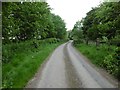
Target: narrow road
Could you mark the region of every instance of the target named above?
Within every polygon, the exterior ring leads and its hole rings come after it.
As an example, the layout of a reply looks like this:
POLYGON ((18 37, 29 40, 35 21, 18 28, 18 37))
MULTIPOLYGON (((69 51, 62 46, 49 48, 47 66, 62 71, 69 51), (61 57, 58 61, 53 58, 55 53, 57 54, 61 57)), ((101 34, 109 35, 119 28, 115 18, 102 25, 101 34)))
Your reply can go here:
POLYGON ((79 54, 77 50, 73 48, 72 43, 72 41, 70 41, 66 43, 61 45, 57 48, 55 50, 49 58, 35 76, 28 84, 26 87, 29 88, 115 88, 115 86, 107 79, 98 71, 88 62, 79 54))

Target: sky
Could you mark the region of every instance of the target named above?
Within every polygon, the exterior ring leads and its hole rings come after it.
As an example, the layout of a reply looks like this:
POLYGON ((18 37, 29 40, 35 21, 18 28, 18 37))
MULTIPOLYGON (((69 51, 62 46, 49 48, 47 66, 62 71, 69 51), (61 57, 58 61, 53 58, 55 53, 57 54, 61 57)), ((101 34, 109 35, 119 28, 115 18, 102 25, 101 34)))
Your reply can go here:
POLYGON ((87 12, 88 12, 93 8, 91 7, 95 7, 99 5, 102 1, 103 0, 47 0, 48 3, 53 10, 52 9, 52 13, 56 13, 54 14, 58 15, 65 21, 67 30, 71 30, 74 26, 74 25, 76 22, 76 21, 80 20, 85 17, 87 12))

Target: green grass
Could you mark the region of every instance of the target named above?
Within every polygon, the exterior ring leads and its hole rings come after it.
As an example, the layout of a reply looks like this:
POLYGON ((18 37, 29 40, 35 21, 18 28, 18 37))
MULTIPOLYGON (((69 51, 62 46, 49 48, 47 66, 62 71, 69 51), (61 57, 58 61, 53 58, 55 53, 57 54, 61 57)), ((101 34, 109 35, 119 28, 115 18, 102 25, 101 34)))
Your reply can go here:
MULTIPOLYGON (((23 88, 26 84, 34 75, 40 66, 43 62, 50 54, 57 46, 61 44, 59 41, 59 43, 57 42, 58 43, 48 44, 50 43, 42 44, 42 42, 36 50, 35 48, 32 50, 23 50, 22 52, 18 52, 14 53, 14 56, 10 59, 12 59, 11 61, 7 63, 3 63, 3 68, 2 66, 3 73, 2 73, 3 75, 2 80, 3 78, 2 82, 3 82, 2 84, 3 88, 23 88)), ((30 47, 29 49, 31 49, 30 47)))
POLYGON ((95 45, 87 45, 83 43, 79 44, 75 44, 75 47, 83 54, 88 57, 90 61, 98 67, 101 67, 105 69, 117 79, 120 80, 120 72, 119 74, 120 70, 119 61, 116 57, 116 51, 117 47, 115 46, 109 46, 106 44, 102 45, 97 48, 96 47, 95 45))
POLYGON ((107 46, 109 45, 102 45, 98 47, 98 50, 95 45, 87 45, 83 43, 82 43, 80 44, 75 45, 78 50, 90 59, 92 63, 98 66, 102 66, 103 63, 106 56, 110 54, 112 54, 112 51, 113 53, 116 47, 112 46, 112 47, 107 46), (109 51, 108 48, 111 48, 109 51))

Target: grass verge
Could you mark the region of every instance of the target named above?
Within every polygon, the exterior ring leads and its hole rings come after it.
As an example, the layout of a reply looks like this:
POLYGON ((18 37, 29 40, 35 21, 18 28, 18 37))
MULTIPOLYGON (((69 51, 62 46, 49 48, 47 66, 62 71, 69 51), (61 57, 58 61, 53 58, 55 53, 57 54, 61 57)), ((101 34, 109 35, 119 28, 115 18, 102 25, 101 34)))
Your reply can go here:
POLYGON ((15 53, 14 57, 12 57, 12 59, 9 63, 5 64, 3 64, 2 69, 3 71, 2 76, 3 74, 2 80, 3 78, 2 83, 3 81, 2 86, 4 88, 23 88, 26 84, 34 75, 40 66, 43 62, 54 49, 62 43, 60 42, 58 42, 56 43, 48 44, 50 43, 42 44, 37 48, 37 49, 25 51, 23 49, 23 52, 21 52, 15 53))
POLYGON ((111 53, 112 53, 113 49, 110 51, 106 50, 108 49, 108 46, 104 45, 99 47, 99 50, 98 48, 97 50, 95 45, 87 45, 83 43, 81 44, 79 44, 75 45, 78 50, 83 54, 85 55, 90 59, 92 63, 98 65, 96 66, 101 66, 101 64, 102 64, 105 57, 106 56, 111 53))
POLYGON ((119 60, 116 59, 116 55, 115 50, 116 50, 116 46, 109 46, 105 44, 104 45, 100 45, 97 49, 95 45, 87 45, 83 43, 79 44, 75 44, 75 46, 79 51, 90 59, 90 61, 98 67, 101 67, 105 69, 116 78, 119 80, 120 70, 119 64, 119 60))

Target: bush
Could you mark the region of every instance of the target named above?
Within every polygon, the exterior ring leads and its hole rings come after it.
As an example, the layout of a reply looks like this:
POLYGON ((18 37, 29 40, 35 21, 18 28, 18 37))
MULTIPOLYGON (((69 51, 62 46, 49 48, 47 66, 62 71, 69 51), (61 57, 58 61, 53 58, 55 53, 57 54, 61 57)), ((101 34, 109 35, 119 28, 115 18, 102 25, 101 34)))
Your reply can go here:
POLYGON ((120 72, 119 70, 120 70, 118 62, 120 61, 116 59, 115 59, 113 55, 109 55, 107 56, 106 56, 103 63, 103 67, 110 73, 114 75, 115 77, 119 78, 120 74, 120 73, 117 72, 120 72))
POLYGON ((74 46, 75 44, 79 44, 83 43, 83 40, 79 39, 80 40, 74 40, 73 42, 74 46))
POLYGON ((119 54, 120 51, 120 47, 117 48, 117 47, 113 45, 107 46, 109 45, 105 44, 99 46, 99 50, 96 49, 96 46, 91 44, 92 45, 87 45, 83 43, 84 44, 77 44, 76 47, 85 55, 91 60, 91 62, 97 66, 104 68, 110 73, 115 76, 119 81, 120 79, 120 57, 119 59, 120 55, 119 56, 120 52, 119 54), (110 50, 107 49, 110 48, 110 50))
POLYGON ((111 45, 117 45, 115 46, 120 45, 120 39, 112 39, 110 42, 111 45))
POLYGON ((3 69, 2 76, 3 76, 2 79, 2 88, 23 88, 30 79, 31 78, 32 78, 34 74, 35 74, 37 70, 43 62, 48 55, 59 45, 63 43, 64 42, 62 42, 51 44, 45 40, 32 40, 28 41, 19 43, 15 43, 11 44, 3 45, 3 58, 2 71, 3 69), (37 45, 37 49, 36 47, 35 45, 37 45))
POLYGON ((118 48, 114 49, 116 50, 112 50, 112 53, 108 53, 110 54, 106 56, 103 61, 102 67, 106 69, 109 73, 113 74, 116 78, 120 80, 120 76, 119 78, 120 74, 120 68, 119 63, 120 65, 120 59, 118 57, 118 53, 117 55, 118 48))
POLYGON ((52 38, 45 39, 45 42, 48 43, 53 44, 51 43, 56 43, 60 41, 60 39, 53 38, 52 38))
POLYGON ((7 44, 2 46, 2 62, 5 63, 11 62, 10 61, 12 58, 13 57, 18 53, 28 51, 33 49, 35 47, 32 45, 32 41, 28 41, 20 43, 15 43, 7 44))
POLYGON ((32 52, 36 51, 39 46, 42 45, 46 45, 48 42, 50 44, 55 43, 61 40, 54 38, 47 38, 49 39, 41 40, 32 40, 19 43, 14 43, 3 45, 2 46, 2 61, 3 63, 7 63, 10 62, 13 57, 18 53, 29 51, 33 51, 32 52))

